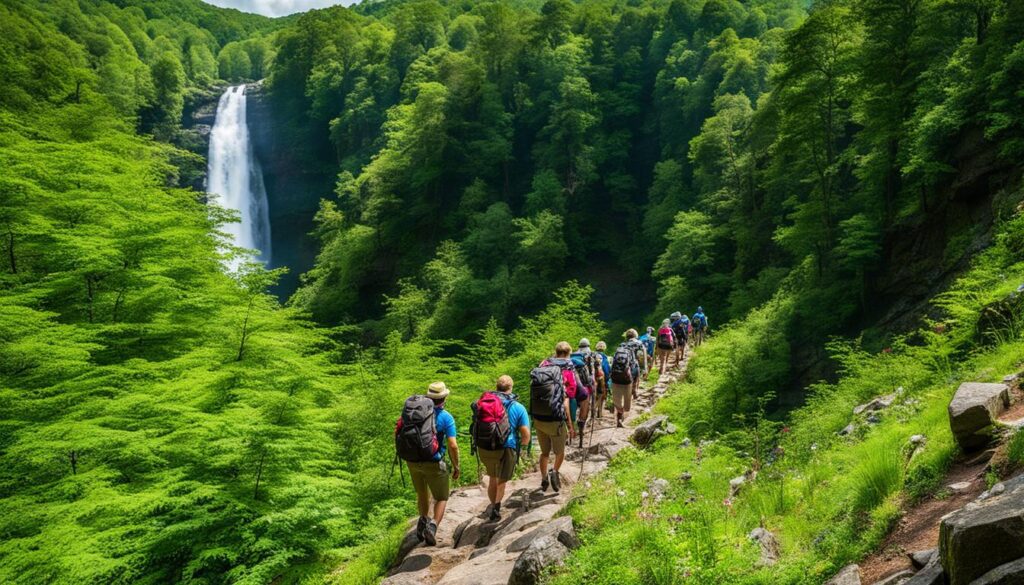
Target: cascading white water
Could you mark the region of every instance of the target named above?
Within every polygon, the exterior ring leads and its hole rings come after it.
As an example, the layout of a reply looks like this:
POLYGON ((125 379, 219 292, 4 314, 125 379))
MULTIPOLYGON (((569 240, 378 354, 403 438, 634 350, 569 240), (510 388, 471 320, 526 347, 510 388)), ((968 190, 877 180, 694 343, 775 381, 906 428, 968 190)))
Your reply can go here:
MULTIPOLYGON (((267 199, 261 168, 254 154, 246 119, 246 106, 245 85, 239 85, 228 88, 220 98, 215 121, 210 138, 208 160, 207 191, 215 196, 219 205, 240 212, 241 222, 225 225, 223 229, 233 237, 234 244, 240 247, 259 251, 257 259, 269 264, 271 253, 270 228, 267 199)), ((241 261, 235 259, 229 267, 235 270, 241 261)))

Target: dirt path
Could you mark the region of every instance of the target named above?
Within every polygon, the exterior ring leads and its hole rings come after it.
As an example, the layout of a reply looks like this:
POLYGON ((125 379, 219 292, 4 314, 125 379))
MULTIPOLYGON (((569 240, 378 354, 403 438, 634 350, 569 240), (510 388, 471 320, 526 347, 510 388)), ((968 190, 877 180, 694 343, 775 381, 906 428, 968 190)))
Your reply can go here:
POLYGON ((603 470, 612 456, 628 444, 636 418, 647 412, 672 384, 684 375, 687 363, 686 359, 677 367, 668 369, 655 384, 642 384, 639 396, 627 418, 625 428, 616 428, 614 416, 606 411, 594 427, 593 433, 588 429, 584 448, 568 447, 566 460, 561 469, 562 487, 560 493, 540 492, 540 472, 535 468, 508 484, 500 522, 488 522, 485 512, 489 504, 484 484, 453 490, 445 517, 438 530, 438 546, 427 547, 418 543, 411 528, 398 554, 399 564, 389 572, 381 585, 507 585, 514 563, 523 550, 516 540, 533 530, 551 522, 562 510, 572 496, 573 486, 581 479, 603 470))
POLYGON ((939 541, 939 525, 943 516, 961 508, 985 490, 985 471, 989 460, 987 456, 974 456, 971 460, 954 463, 943 481, 944 489, 939 490, 940 497, 931 497, 919 503, 906 513, 886 538, 879 550, 860 563, 862 582, 867 585, 876 583, 902 570, 913 569, 909 554, 935 548, 939 541), (967 484, 967 488, 960 485, 955 492, 947 487, 956 484, 967 484))

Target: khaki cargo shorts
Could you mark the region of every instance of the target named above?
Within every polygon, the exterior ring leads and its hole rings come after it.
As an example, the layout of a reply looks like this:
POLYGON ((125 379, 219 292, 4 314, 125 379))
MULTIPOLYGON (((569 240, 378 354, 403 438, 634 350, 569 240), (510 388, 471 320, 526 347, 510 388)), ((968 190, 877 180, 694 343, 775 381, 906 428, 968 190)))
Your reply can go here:
POLYGON ((501 481, 509 481, 513 476, 518 460, 518 455, 516 449, 505 448, 504 449, 495 451, 483 449, 478 449, 478 455, 486 470, 486 474, 490 477, 496 477, 501 481))
POLYGON ((449 477, 447 467, 441 460, 437 462, 407 462, 412 484, 417 494, 423 494, 428 491, 435 501, 445 501, 449 499, 450 489, 449 477))
POLYGON ((612 383, 612 393, 613 403, 616 409, 620 409, 627 412, 630 410, 632 398, 633 384, 620 384, 612 383))
POLYGON ((542 455, 547 455, 553 451, 555 455, 564 455, 568 433, 565 421, 544 421, 534 420, 534 425, 537 432, 537 436, 542 455))

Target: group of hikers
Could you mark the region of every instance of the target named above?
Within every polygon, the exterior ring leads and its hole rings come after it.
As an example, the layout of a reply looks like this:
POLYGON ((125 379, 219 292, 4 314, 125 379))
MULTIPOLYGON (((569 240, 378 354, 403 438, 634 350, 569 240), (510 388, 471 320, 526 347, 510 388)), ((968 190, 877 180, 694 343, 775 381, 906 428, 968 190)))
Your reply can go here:
MULTIPOLYGON (((708 321, 700 306, 692 318, 675 311, 656 329, 648 326, 644 335, 631 328, 624 333, 624 340, 610 357, 604 340, 597 343, 592 351, 588 338, 579 339, 575 352, 567 341, 557 342, 552 355, 530 371, 530 393, 529 410, 513 394, 514 380, 508 375, 499 376, 494 390, 487 390, 472 406, 472 422, 470 426, 471 453, 478 457, 488 477, 489 521, 500 521, 506 483, 512 479, 523 447, 532 445, 531 422, 539 447, 540 491, 561 491, 561 471, 568 443, 578 438, 580 448, 584 448, 584 432, 591 417, 602 418, 610 394, 616 425, 621 428, 633 401, 638 395, 640 381, 647 379, 656 361, 660 372, 683 361, 689 344, 700 344, 708 332, 708 321)), ((441 381, 430 384, 425 393, 408 397, 395 427, 396 458, 405 461, 417 496, 418 518, 416 538, 430 546, 436 545, 437 528, 444 515, 452 481, 459 479, 461 472, 455 419, 444 407, 451 390, 441 381), (444 458, 448 453, 450 469, 444 458)))

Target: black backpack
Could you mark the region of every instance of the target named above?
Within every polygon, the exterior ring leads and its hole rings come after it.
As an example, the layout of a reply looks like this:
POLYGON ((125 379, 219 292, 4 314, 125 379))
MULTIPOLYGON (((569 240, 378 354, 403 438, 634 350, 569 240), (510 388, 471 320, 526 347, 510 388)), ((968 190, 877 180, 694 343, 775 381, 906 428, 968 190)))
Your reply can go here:
POLYGON ((562 368, 558 365, 545 362, 544 364, 533 369, 530 373, 531 382, 530 389, 530 416, 537 420, 548 422, 568 420, 564 407, 565 391, 562 368))
POLYGON ((623 385, 633 384, 633 362, 635 358, 634 349, 626 344, 622 344, 616 350, 612 360, 610 376, 613 383, 623 385))
POLYGON ((440 448, 440 444, 436 429, 434 401, 424 395, 414 395, 407 399, 404 405, 401 416, 396 424, 395 437, 395 444, 397 456, 403 460, 410 462, 428 462, 433 461, 440 448))
MULTIPOLYGON (((503 450, 512 432, 512 429, 506 405, 502 396, 495 392, 485 392, 480 399, 471 405, 473 416, 470 432, 473 450, 481 448, 492 451, 503 450)), ((515 400, 514 396, 511 401, 515 400)))

